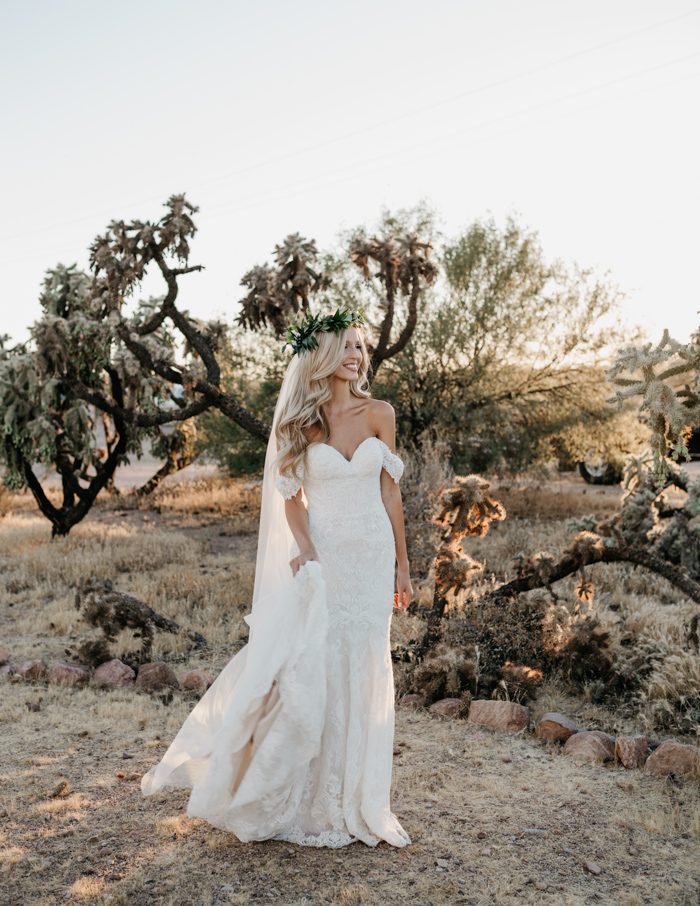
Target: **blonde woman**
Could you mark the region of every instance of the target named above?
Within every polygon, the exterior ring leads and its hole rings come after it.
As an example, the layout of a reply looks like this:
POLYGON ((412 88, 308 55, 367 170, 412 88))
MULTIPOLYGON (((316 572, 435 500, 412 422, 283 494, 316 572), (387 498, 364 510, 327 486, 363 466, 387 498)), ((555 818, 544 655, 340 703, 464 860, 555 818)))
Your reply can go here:
POLYGON ((309 846, 341 847, 358 840, 372 847, 383 841, 398 848, 412 842, 390 807, 394 726, 394 687, 389 638, 392 608, 405 609, 413 598, 399 483, 405 465, 395 453, 395 415, 390 404, 370 397, 367 378, 369 364, 360 312, 337 309, 334 314, 311 316, 288 329, 288 344, 293 350, 276 405, 266 456, 255 580, 248 642, 227 664, 184 723, 160 763, 141 779, 144 796, 165 788, 192 788, 186 812, 234 833, 241 840, 283 840, 309 846))

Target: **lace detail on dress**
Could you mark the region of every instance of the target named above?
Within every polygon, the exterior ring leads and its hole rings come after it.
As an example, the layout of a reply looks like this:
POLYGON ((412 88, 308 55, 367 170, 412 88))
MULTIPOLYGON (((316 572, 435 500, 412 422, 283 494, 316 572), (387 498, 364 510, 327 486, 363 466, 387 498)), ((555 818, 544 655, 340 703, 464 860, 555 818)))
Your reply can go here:
POLYGON ((336 848, 344 847, 359 839, 342 831, 322 831, 317 834, 306 833, 300 827, 293 827, 287 831, 277 835, 272 839, 308 846, 336 848))
POLYGON ((275 482, 277 489, 286 500, 296 495, 302 485, 304 474, 303 464, 299 464, 298 471, 300 479, 296 480, 290 475, 284 475, 278 472, 275 478, 275 482))
POLYGON ((379 438, 383 453, 383 458, 382 465, 392 477, 394 481, 398 484, 404 470, 404 463, 398 455, 392 452, 385 442, 379 438))

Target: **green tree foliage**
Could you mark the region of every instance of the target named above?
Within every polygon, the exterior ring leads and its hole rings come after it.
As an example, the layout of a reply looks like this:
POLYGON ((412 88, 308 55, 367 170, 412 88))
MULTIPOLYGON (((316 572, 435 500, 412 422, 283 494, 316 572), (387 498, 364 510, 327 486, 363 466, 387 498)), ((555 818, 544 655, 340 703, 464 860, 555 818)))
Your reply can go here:
MULTIPOLYGON (((612 317, 619 297, 616 291, 583 269, 546 261, 536 237, 509 218, 503 231, 491 221, 476 221, 457 239, 444 244, 441 256, 444 278, 427 299, 424 314, 406 348, 389 363, 378 379, 379 393, 394 402, 402 436, 418 439, 427 429, 449 439, 455 470, 466 471, 505 467, 516 469, 551 455, 557 445, 569 448, 570 454, 579 454, 585 440, 573 430, 578 426, 595 427, 600 439, 616 435, 613 413, 607 405, 603 364, 620 338, 612 317)), ((622 447, 629 440, 619 436, 622 447)))

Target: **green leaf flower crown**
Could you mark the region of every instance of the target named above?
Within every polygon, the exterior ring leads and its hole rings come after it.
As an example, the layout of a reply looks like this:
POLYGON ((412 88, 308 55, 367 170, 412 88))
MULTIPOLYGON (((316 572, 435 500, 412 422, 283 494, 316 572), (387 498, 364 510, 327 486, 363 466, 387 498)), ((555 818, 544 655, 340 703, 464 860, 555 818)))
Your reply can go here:
POLYGON ((333 332, 338 333, 354 324, 365 324, 365 313, 360 309, 355 310, 344 308, 337 308, 334 314, 320 315, 308 313, 304 319, 288 326, 286 334, 287 339, 282 347, 282 351, 290 345, 294 354, 313 349, 319 345, 315 336, 317 332, 333 332))

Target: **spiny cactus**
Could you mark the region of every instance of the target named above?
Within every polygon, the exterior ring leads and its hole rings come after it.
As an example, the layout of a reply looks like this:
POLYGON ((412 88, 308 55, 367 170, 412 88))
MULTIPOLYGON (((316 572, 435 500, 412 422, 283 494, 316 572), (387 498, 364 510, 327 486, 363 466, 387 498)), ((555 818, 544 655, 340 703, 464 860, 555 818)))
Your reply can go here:
POLYGON ((688 343, 679 343, 665 330, 659 343, 625 348, 618 355, 617 360, 607 373, 616 388, 615 399, 620 403, 626 399, 641 397, 640 412, 648 419, 652 434, 652 447, 654 458, 654 470, 660 477, 668 473, 666 458, 669 451, 673 460, 687 459, 689 455, 687 444, 690 429, 700 423, 700 331, 694 333, 688 343))

